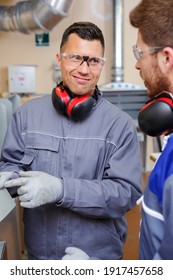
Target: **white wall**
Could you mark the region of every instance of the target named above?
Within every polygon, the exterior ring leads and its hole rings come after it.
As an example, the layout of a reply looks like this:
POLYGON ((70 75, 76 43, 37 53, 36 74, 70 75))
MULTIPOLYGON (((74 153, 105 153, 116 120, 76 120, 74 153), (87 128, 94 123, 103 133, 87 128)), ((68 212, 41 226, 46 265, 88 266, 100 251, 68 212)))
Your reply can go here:
MULTIPOLYGON (((53 81, 52 77, 53 71, 52 66, 52 62, 55 58, 56 53, 59 52, 59 47, 62 34, 65 28, 76 21, 91 21, 97 24, 102 30, 105 37, 106 45, 106 51, 105 55, 107 59, 106 65, 105 65, 100 79, 99 84, 103 84, 111 82, 111 78, 112 72, 111 68, 113 63, 113 16, 112 6, 113 0, 74 0, 73 4, 70 10, 68 17, 61 20, 49 34, 50 43, 49 47, 35 47, 35 34, 26 35, 19 32, 4 32, 0 31, 0 92, 6 92, 8 89, 8 82, 7 69, 8 65, 19 64, 32 64, 37 65, 36 89, 36 93, 47 93, 51 92, 53 85, 53 81)), ((138 73, 134 66, 135 62, 133 55, 131 46, 135 43, 137 30, 130 26, 128 15, 131 9, 138 4, 141 0, 124 0, 124 77, 124 82, 133 83, 133 84, 144 85, 138 73)), ((18 2, 17 0, 9 1, 0 0, 0 6, 7 5, 14 5, 18 2)))

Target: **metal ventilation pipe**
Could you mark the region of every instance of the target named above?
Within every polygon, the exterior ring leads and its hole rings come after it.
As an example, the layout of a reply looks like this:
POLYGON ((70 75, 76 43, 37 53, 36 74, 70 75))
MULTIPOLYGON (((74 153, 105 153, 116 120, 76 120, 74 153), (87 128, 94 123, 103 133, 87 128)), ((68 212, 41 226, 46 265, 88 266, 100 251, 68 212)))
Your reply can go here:
POLYGON ((37 32, 40 30, 47 32, 51 31, 53 28, 62 18, 67 16, 71 5, 74 0, 31 0, 29 1, 23 1, 19 2, 14 6, 0 6, 0 31, 18 31, 22 33, 28 34, 30 33, 37 32))
POLYGON ((113 6, 113 54, 112 77, 111 82, 103 85, 99 87, 103 92, 109 90, 115 90, 113 91, 120 90, 133 90, 135 89, 140 90, 140 89, 144 90, 144 87, 124 82, 124 38, 123 34, 124 26, 123 22, 124 16, 124 12, 123 14, 124 8, 124 0, 112 0, 113 6))
POLYGON ((114 61, 112 69, 113 69, 112 80, 112 82, 124 82, 124 69, 123 64, 124 66, 123 45, 123 28, 124 30, 123 21, 123 1, 121 0, 113 0, 113 33, 114 45, 114 61))

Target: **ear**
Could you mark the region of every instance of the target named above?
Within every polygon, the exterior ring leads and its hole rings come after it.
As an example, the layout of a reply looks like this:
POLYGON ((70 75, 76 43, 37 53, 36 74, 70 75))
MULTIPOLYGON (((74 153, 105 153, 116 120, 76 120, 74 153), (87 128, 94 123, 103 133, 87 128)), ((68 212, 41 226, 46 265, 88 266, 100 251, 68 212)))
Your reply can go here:
POLYGON ((61 55, 58 53, 56 56, 56 62, 59 69, 61 69, 61 55))
POLYGON ((173 49, 169 47, 165 47, 162 52, 163 54, 163 59, 164 65, 166 68, 166 72, 168 72, 173 71, 173 49))

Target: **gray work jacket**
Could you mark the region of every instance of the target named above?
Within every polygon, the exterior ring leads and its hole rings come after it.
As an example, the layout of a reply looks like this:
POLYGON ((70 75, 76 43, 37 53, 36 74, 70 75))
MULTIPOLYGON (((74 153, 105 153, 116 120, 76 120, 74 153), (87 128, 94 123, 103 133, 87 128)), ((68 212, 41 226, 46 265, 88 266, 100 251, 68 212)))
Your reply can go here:
POLYGON ((14 113, 5 139, 0 166, 0 171, 11 170, 16 172, 23 170, 42 171, 58 177, 62 178, 64 191, 62 201, 57 204, 47 204, 43 206, 31 209, 24 208, 24 226, 25 242, 30 258, 37 259, 61 259, 67 246, 75 246, 81 248, 90 256, 94 256, 99 259, 121 259, 123 255, 123 248, 126 237, 127 229, 124 214, 135 205, 137 200, 141 195, 141 168, 139 146, 135 125, 129 116, 101 97, 88 117, 82 121, 74 121, 59 113, 53 107, 50 94, 40 98, 34 99, 24 104, 14 113))

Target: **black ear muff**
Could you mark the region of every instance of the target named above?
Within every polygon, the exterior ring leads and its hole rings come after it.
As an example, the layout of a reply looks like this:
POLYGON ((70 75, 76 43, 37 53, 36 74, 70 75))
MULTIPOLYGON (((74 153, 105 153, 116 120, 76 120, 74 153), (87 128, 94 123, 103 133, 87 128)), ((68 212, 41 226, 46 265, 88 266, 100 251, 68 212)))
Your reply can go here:
POLYGON ((91 94, 93 95, 88 94, 72 97, 72 94, 60 83, 57 87, 53 89, 52 94, 52 101, 54 106, 56 110, 62 114, 66 114, 69 117, 76 121, 81 120, 88 116, 92 109, 96 103, 97 98, 96 95, 98 94, 91 94))
POLYGON ((66 112, 66 107, 70 101, 71 100, 69 95, 66 91, 66 90, 63 89, 59 86, 57 86, 57 87, 53 89, 52 94, 52 101, 54 106, 56 110, 63 114, 66 112))
POLYGON ((170 133, 173 129, 173 96, 169 93, 167 92, 163 92, 156 96, 152 99, 148 101, 140 111, 138 116, 138 120, 139 126, 143 132, 150 136, 157 136, 170 133))
POLYGON ((76 97, 71 100, 67 106, 67 107, 66 111, 68 116, 75 120, 81 120, 85 118, 90 113, 92 109, 95 104, 95 99, 91 96, 88 94, 84 94, 86 95, 78 96, 76 97))

